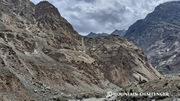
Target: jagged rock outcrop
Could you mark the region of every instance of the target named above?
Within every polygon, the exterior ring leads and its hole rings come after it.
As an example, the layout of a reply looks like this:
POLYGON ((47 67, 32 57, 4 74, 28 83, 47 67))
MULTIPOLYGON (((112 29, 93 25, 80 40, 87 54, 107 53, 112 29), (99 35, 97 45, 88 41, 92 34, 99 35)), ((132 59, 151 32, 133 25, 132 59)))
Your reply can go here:
POLYGON ((180 16, 180 2, 178 1, 174 1, 172 2, 168 2, 157 6, 153 12, 147 15, 145 19, 141 20, 138 21, 128 28, 127 32, 125 36, 125 37, 134 43, 138 46, 141 47, 147 56, 151 63, 163 73, 179 73, 180 69, 180 57, 179 59, 180 53, 180 22, 179 18, 180 16))
POLYGON ((32 100, 43 101, 47 101, 62 97, 71 98, 81 95, 86 97, 104 94, 109 90, 115 89, 119 90, 121 86, 130 83, 136 83, 139 77, 146 80, 158 79, 162 76, 151 66, 147 59, 140 49, 127 40, 116 36, 112 36, 100 38, 90 39, 80 36, 64 18, 59 13, 55 7, 47 1, 43 1, 36 5, 27 0, 0 0, 1 9, 0 16, 0 49, 1 65, 0 74, 2 89, 0 93, 4 96, 2 100, 7 101, 11 100, 16 101, 32 100), (3 9, 4 6, 7 9, 3 9))

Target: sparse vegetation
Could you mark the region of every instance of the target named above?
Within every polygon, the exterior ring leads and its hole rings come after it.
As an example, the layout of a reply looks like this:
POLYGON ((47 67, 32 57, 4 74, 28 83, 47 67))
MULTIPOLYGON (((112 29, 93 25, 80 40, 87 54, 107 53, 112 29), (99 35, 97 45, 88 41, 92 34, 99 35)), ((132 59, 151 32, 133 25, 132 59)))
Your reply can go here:
POLYGON ((143 79, 142 81, 141 77, 139 77, 139 81, 138 84, 142 84, 147 82, 147 81, 143 79))
POLYGON ((179 85, 175 86, 180 90, 180 86, 179 85))
POLYGON ((59 98, 55 101, 61 101, 59 98))
POLYGON ((170 71, 171 69, 172 68, 168 65, 165 65, 161 67, 161 69, 160 67, 158 71, 162 73, 164 72, 162 71, 170 71))
POLYGON ((146 80, 141 80, 141 82, 140 80, 138 84, 143 84, 147 82, 146 80))
POLYGON ((6 82, 6 85, 10 85, 10 83, 8 82, 6 82))
POLYGON ((59 98, 55 98, 52 100, 57 101, 63 101, 59 98))

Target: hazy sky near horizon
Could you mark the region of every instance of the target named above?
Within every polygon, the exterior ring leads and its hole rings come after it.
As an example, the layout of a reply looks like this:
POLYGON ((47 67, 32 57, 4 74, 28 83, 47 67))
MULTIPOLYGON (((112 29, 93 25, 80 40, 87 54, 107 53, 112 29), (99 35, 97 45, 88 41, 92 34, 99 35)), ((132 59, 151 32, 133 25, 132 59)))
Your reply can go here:
MULTIPOLYGON (((57 7, 61 15, 65 18, 73 25, 74 29, 82 35, 86 35, 90 32, 100 33, 104 32, 106 33, 110 33, 116 29, 128 29, 128 27, 138 20, 141 19, 145 18, 147 14, 153 11, 156 6, 162 3, 169 1, 176 1, 174 0, 46 0, 53 4, 56 8, 57 7)), ((30 0, 36 4, 44 0, 30 0)))

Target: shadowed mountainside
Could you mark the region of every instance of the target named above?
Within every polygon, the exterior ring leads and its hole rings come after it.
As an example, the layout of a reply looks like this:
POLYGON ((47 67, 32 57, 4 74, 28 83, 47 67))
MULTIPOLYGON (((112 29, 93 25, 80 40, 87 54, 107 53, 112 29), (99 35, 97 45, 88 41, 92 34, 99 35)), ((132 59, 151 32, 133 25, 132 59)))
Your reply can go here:
POLYGON ((156 67, 163 73, 167 74, 175 73, 179 73, 180 69, 180 42, 180 18, 179 20, 180 14, 180 1, 171 1, 173 2, 168 2, 160 5, 156 7, 154 11, 152 13, 148 14, 146 18, 138 21, 128 28, 127 32, 125 36, 125 37, 134 43, 138 46, 142 48, 145 53, 152 64, 156 67))

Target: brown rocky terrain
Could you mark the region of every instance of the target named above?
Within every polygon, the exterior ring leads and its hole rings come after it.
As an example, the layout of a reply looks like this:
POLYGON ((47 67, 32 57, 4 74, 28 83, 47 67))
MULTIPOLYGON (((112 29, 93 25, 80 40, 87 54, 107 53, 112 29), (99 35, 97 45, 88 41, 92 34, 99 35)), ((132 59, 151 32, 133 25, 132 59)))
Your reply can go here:
POLYGON ((106 78, 111 82, 118 85, 129 84, 133 82, 137 82, 139 79, 139 77, 143 77, 141 78, 148 81, 151 80, 152 80, 155 78, 161 78, 160 74, 156 71, 148 61, 147 58, 141 50, 141 49, 136 46, 132 43, 127 40, 127 39, 120 37, 117 35, 109 35, 111 36, 92 38, 88 38, 84 41, 86 42, 85 44, 87 51, 86 49, 86 53, 90 55, 93 58, 100 64, 104 64, 98 66, 100 69, 104 74, 105 78, 106 78))
POLYGON ((65 99, 81 96, 85 97, 98 96, 105 93, 110 90, 120 90, 121 86, 133 83, 137 83, 140 78, 147 81, 155 79, 163 78, 152 66, 148 61, 147 58, 139 48, 127 40, 114 35, 97 38, 88 38, 80 36, 73 28, 59 13, 57 9, 53 5, 46 1, 43 1, 36 5, 28 0, 0 0, 0 58, 1 62, 0 67, 0 95, 2 101, 22 101, 26 100, 45 101, 51 101, 60 98, 67 98, 65 99))

